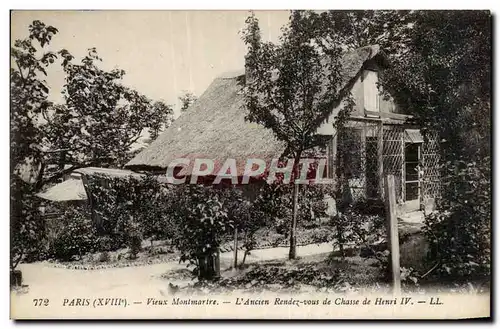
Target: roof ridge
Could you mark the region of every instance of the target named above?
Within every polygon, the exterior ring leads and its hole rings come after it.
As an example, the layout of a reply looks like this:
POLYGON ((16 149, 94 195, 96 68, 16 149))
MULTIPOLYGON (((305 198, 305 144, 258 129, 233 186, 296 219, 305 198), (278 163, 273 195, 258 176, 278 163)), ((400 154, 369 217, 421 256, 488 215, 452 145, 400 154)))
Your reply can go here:
POLYGON ((245 68, 231 71, 226 71, 220 74, 215 78, 217 79, 232 79, 240 77, 245 75, 245 68))

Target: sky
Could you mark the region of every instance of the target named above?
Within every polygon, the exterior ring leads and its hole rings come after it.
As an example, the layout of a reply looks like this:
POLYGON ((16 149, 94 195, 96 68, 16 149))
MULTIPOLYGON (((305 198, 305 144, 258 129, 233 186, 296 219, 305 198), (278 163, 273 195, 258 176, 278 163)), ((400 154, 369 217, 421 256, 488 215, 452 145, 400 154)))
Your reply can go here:
MULTIPOLYGON (((34 20, 39 20, 58 29, 47 50, 56 51, 65 48, 79 61, 87 52, 89 48, 96 47, 99 56, 103 59, 102 68, 107 69, 119 68, 125 70, 124 84, 135 89, 153 100, 162 100, 168 104, 173 105, 177 115, 179 110, 178 96, 188 91, 200 96, 215 77, 225 72, 239 70, 244 67, 245 46, 238 32, 245 26, 245 18, 249 15, 249 11, 12 11, 11 16, 11 44, 17 39, 28 37, 28 25, 34 20)), ((282 26, 288 21, 289 13, 285 11, 256 11, 264 40, 277 41, 282 26)), ((61 91, 64 81, 64 74, 60 65, 55 64, 48 71, 47 82, 50 88, 50 99, 56 102, 63 102, 61 91)))

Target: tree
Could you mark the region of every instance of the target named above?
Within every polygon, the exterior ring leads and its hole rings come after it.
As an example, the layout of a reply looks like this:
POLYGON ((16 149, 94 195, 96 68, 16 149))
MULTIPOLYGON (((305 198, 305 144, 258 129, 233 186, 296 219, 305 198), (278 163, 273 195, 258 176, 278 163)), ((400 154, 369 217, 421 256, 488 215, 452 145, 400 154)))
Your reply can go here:
POLYGON ((183 113, 188 110, 189 107, 195 102, 197 98, 193 93, 189 92, 184 92, 184 94, 178 97, 181 103, 181 109, 180 107, 181 113, 183 113))
POLYGON ((152 104, 153 110, 152 108, 153 113, 152 114, 156 116, 156 119, 151 122, 149 129, 149 135, 151 140, 155 140, 159 135, 162 131, 171 125, 173 121, 173 111, 172 107, 168 105, 161 101, 157 101, 152 104))
POLYGON ((375 43, 380 44, 388 57, 390 66, 380 75, 380 83, 385 91, 390 93, 400 108, 414 116, 414 122, 420 126, 426 138, 434 135, 440 143, 441 199, 438 205, 441 212, 427 217, 427 236, 439 255, 435 255, 445 273, 467 275, 489 263, 489 238, 491 215, 490 207, 491 199, 491 157, 490 153, 491 125, 491 15, 487 11, 388 11, 334 12, 323 13, 320 19, 327 34, 333 33, 344 41, 345 47, 350 49, 375 43))
POLYGON ((29 36, 23 40, 16 40, 11 50, 12 67, 10 73, 11 83, 10 138, 11 160, 10 166, 11 180, 11 233, 13 240, 19 242, 19 246, 11 249, 15 253, 22 256, 27 253, 23 250, 39 246, 32 241, 43 238, 43 231, 40 227, 38 204, 35 194, 48 184, 55 182, 65 174, 79 167, 92 166, 122 166, 130 157, 131 147, 147 129, 154 137, 166 125, 170 124, 173 112, 170 107, 160 102, 155 103, 136 91, 121 84, 121 80, 125 72, 121 70, 105 71, 98 67, 97 62, 101 61, 94 48, 90 49, 88 55, 83 58, 80 64, 73 63, 74 58, 67 50, 49 51, 48 46, 58 30, 39 21, 34 21, 29 27, 29 36), (47 75, 47 67, 55 62, 60 59, 66 78, 66 82, 63 92, 65 104, 54 104, 48 100, 49 87, 43 77, 47 75), (31 167, 32 176, 26 186, 18 180, 17 176, 31 167), (72 165, 67 170, 63 167, 68 164, 72 165), (25 232, 30 233, 29 239, 25 232))
MULTIPOLYGON (((322 35, 317 34, 322 29, 318 14, 311 12, 293 11, 287 26, 283 28, 283 34, 278 45, 262 41, 258 21, 253 14, 246 20, 247 27, 243 32, 242 38, 248 49, 245 59, 245 66, 247 74, 245 93, 245 106, 248 112, 247 120, 261 124, 272 131, 278 139, 286 143, 286 150, 284 156, 292 156, 295 161, 293 178, 297 176, 299 160, 304 152, 325 142, 316 133, 317 127, 328 116, 334 105, 340 104, 341 108, 339 119, 344 117, 353 107, 352 98, 343 92, 343 87, 340 61, 343 50, 340 43, 331 38, 326 42, 322 35)), ((297 222, 299 186, 294 183, 289 259, 296 258, 296 238, 295 233, 297 222)))
POLYGON ((42 155, 42 135, 38 121, 40 114, 52 105, 47 99, 49 89, 46 83, 41 77, 46 74, 46 68, 52 63, 57 55, 49 51, 44 51, 43 47, 49 43, 53 36, 58 32, 56 28, 46 25, 39 21, 34 21, 29 27, 29 38, 22 40, 16 40, 11 50, 12 66, 10 73, 11 82, 10 87, 11 96, 10 107, 10 148, 11 152, 10 173, 10 182, 11 192, 10 203, 11 219, 10 223, 11 247, 11 270, 14 270, 19 263, 27 255, 40 251, 45 227, 39 210, 40 202, 34 195, 34 186, 26 183, 19 178, 18 174, 31 165, 36 168, 42 155))
POLYGON ((66 74, 66 83, 63 92, 65 100, 65 106, 61 106, 47 115, 47 144, 63 149, 66 163, 101 165, 122 165, 129 160, 129 153, 133 144, 144 134, 145 130, 149 130, 151 138, 156 138, 163 126, 168 125, 171 121, 173 110, 162 102, 154 102, 138 92, 125 86, 120 82, 126 72, 116 69, 109 72, 100 69, 96 63, 102 60, 93 47, 78 65, 71 62, 63 63, 63 67, 66 74), (62 126, 66 128, 64 132, 58 130, 62 126))
POLYGON ((490 154, 491 124, 491 13, 484 11, 328 11, 309 18, 322 28, 312 31, 314 37, 331 44, 338 40, 345 49, 354 49, 372 44, 379 44, 388 57, 389 66, 380 76, 380 83, 386 96, 389 92, 400 108, 414 116, 414 123, 420 125, 425 138, 435 135, 440 145, 442 176, 442 197, 438 206, 442 212, 427 218, 428 227, 427 232, 431 242, 442 254, 437 256, 445 272, 466 275, 477 269, 484 268, 483 264, 489 264, 489 237, 491 216, 490 205, 491 158, 490 154))
POLYGON ((11 166, 18 166, 29 159, 37 169, 36 188, 38 190, 48 183, 54 182, 67 172, 82 166, 121 166, 129 160, 131 148, 147 130, 153 139, 173 120, 173 109, 160 101, 154 102, 138 92, 121 84, 125 71, 116 69, 108 72, 98 67, 98 62, 103 61, 97 54, 95 48, 91 48, 80 64, 73 63, 74 58, 67 50, 63 49, 57 52, 43 51, 57 30, 36 20, 30 27, 30 37, 24 40, 17 40, 11 52, 14 65, 11 71, 11 139, 13 154, 11 166), (45 68, 59 57, 66 76, 66 83, 62 92, 65 100, 64 104, 53 104, 47 101, 49 89, 45 81, 39 78, 47 73, 45 68), (72 164, 71 168, 63 170, 65 164, 72 164), (47 164, 58 164, 55 168, 49 168, 47 164), (33 44, 33 40, 38 41, 38 48, 33 44))
POLYGON ((429 216, 427 222, 429 227, 427 231, 431 243, 437 251, 436 257, 444 274, 469 275, 476 270, 488 268, 490 260, 491 184, 491 49, 491 13, 483 11, 418 11, 411 14, 412 26, 401 56, 394 56, 392 66, 385 75, 382 83, 393 91, 396 100, 401 106, 409 108, 424 132, 435 132, 440 142, 442 177, 442 197, 439 207, 441 214, 429 216))
POLYGON ((412 23, 412 16, 410 11, 397 10, 360 10, 356 11, 326 11, 317 16, 311 18, 318 21, 317 24, 322 29, 317 29, 315 33, 327 42, 338 40, 347 50, 354 50, 364 46, 379 45, 387 55, 392 55, 401 51, 401 45, 409 40, 412 23))
POLYGON ((199 279, 214 280, 220 276, 219 247, 225 237, 230 236, 234 225, 234 218, 230 218, 229 214, 230 204, 234 204, 234 194, 227 190, 209 186, 195 185, 183 185, 175 187, 169 200, 170 206, 169 214, 178 229, 173 239, 173 243, 181 253, 180 261, 189 261, 189 265, 195 265, 193 272, 198 274, 199 279))

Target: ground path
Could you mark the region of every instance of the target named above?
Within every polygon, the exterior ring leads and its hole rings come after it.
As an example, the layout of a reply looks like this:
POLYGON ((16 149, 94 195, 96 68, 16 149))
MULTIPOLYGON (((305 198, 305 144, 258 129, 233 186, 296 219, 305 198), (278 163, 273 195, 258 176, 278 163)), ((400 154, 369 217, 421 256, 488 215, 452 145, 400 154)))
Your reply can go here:
MULTIPOLYGON (((111 297, 130 296, 132 291, 137 298, 145 298, 149 296, 168 295, 168 280, 161 279, 160 275, 171 270, 186 268, 186 265, 173 262, 140 266, 91 270, 78 270, 53 267, 45 263, 21 264, 20 268, 23 274, 23 283, 28 286, 26 293, 12 293, 12 302, 15 306, 16 301, 28 302, 35 298, 52 298, 60 301, 65 296, 69 298, 75 298, 79 296, 96 296, 111 297)), ((246 263, 270 260, 286 259, 288 255, 288 247, 278 247, 253 251, 247 256, 246 263)), ((324 243, 297 247, 297 253, 299 257, 325 253, 332 250, 332 244, 324 243)), ((233 252, 221 253, 221 263, 225 266, 232 263, 233 252)), ((239 251, 239 259, 243 258, 243 251, 239 251)))

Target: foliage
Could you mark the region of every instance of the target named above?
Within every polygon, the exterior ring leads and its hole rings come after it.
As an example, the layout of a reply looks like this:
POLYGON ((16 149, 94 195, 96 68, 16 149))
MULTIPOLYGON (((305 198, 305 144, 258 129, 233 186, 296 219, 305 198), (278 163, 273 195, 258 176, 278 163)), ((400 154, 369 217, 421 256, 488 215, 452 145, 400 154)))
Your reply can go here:
POLYGON ((29 37, 23 40, 16 40, 11 50, 11 57, 13 64, 11 71, 11 171, 30 160, 36 171, 34 181, 38 190, 48 183, 57 181, 67 170, 63 170, 65 164, 72 164, 73 168, 85 166, 123 165, 130 157, 131 146, 139 139, 143 131, 148 130, 152 139, 156 137, 163 127, 171 123, 173 112, 170 107, 161 102, 153 102, 140 93, 121 84, 125 71, 117 69, 108 72, 98 67, 99 58, 95 48, 91 48, 80 64, 73 63, 74 57, 66 50, 48 51, 49 43, 58 30, 39 21, 34 21, 29 27, 29 37), (65 76, 65 84, 62 92, 65 104, 53 104, 47 100, 50 88, 42 77, 47 75, 47 67, 60 59, 65 76))
POLYGON ((489 177, 484 175, 486 163, 473 163, 455 162, 448 165, 446 169, 449 175, 444 177, 449 196, 441 200, 438 211, 429 214, 425 219, 426 228, 425 233, 432 246, 433 251, 430 257, 439 263, 438 273, 446 276, 457 277, 466 277, 490 273, 491 251, 491 188, 489 177))
POLYGON ((110 257, 109 252, 105 251, 104 251, 99 254, 99 256, 98 261, 101 262, 108 262, 110 261, 110 257))
MULTIPOLYGON (((40 129, 38 119, 41 113, 51 105, 47 98, 49 90, 46 81, 41 78, 46 74, 46 69, 54 60, 57 55, 49 51, 41 51, 58 31, 53 26, 47 26, 39 21, 34 21, 29 27, 29 37, 23 40, 16 40, 11 50, 12 66, 10 72, 10 91, 11 95, 10 106, 10 180, 11 196, 10 203, 11 211, 10 224, 11 246, 11 269, 15 268, 25 257, 36 258, 43 248, 42 243, 45 227, 39 208, 42 202, 34 196, 37 187, 26 183, 17 176, 27 173, 32 174, 30 167, 38 168, 42 154, 40 129)), ((38 177, 28 177, 33 181, 38 177)))
POLYGON ((173 108, 161 101, 157 101, 153 103, 152 102, 152 106, 150 114, 154 116, 154 119, 149 121, 149 136, 150 140, 155 140, 159 135, 162 131, 172 124, 173 120, 173 108))
POLYGON ((178 97, 178 98, 181 103, 181 107, 180 109, 181 113, 183 113, 188 110, 191 105, 197 100, 197 98, 193 93, 189 92, 185 92, 184 94, 178 97))
POLYGON ((486 11, 329 11, 309 16, 309 24, 320 27, 312 31, 324 44, 333 44, 338 39, 348 50, 371 44, 379 44, 388 57, 389 67, 380 74, 380 84, 386 97, 393 96, 399 110, 414 115, 413 123, 420 126, 425 138, 436 132, 440 143, 440 149, 443 186, 439 212, 429 215, 426 221, 429 241, 434 244, 436 262, 442 262, 440 268, 444 274, 467 275, 483 268, 490 260, 489 234, 491 215, 490 207, 491 153, 491 14, 486 11))
POLYGON ((88 186, 95 211, 93 216, 101 235, 110 237, 115 249, 126 245, 130 246, 132 256, 138 252, 137 239, 148 238, 155 239, 172 237, 172 226, 169 218, 166 213, 167 205, 167 189, 153 176, 146 176, 141 178, 131 177, 112 177, 104 175, 93 175, 88 177, 88 186))
MULTIPOLYGON (((327 46, 313 34, 318 29, 316 14, 312 12, 292 11, 288 25, 283 28, 279 45, 262 41, 257 18, 253 14, 246 19, 247 25, 241 36, 248 49, 245 61, 247 75, 245 87, 245 107, 248 112, 246 119, 258 123, 273 131, 277 139, 286 143, 285 157, 291 155, 295 160, 294 180, 298 172, 298 160, 304 152, 322 144, 324 140, 316 134, 317 128, 337 105, 341 106, 339 117, 344 117, 344 113, 351 111, 353 106, 352 97, 344 91, 341 67, 342 46, 334 40, 327 46)), ((295 233, 298 211, 297 207, 299 186, 295 186, 292 204, 292 223, 290 231, 290 258, 295 258, 295 233)))
POLYGON ((46 69, 54 60, 56 54, 52 52, 41 52, 38 48, 42 48, 49 43, 58 30, 51 26, 47 26, 39 21, 34 21, 29 27, 29 37, 23 40, 16 40, 11 50, 12 66, 10 72, 10 91, 11 95, 10 108, 10 127, 11 171, 28 159, 35 160, 41 156, 41 137, 38 116, 52 104, 47 99, 49 88, 45 80, 41 79, 46 74, 46 69))
POLYGON ((336 40, 349 50, 354 50, 361 47, 373 45, 379 45, 387 55, 391 55, 400 52, 402 44, 408 41, 411 28, 412 18, 412 14, 410 11, 398 10, 372 10, 344 11, 337 10, 333 11, 325 11, 318 15, 313 15, 310 19, 314 20, 317 27, 315 33, 316 35, 320 36, 322 42, 329 45, 336 40))
POLYGON ((330 224, 335 228, 337 232, 334 244, 339 248, 342 257, 345 256, 344 252, 345 246, 350 245, 368 249, 369 253, 365 253, 378 260, 384 265, 386 262, 384 252, 373 250, 372 247, 384 237, 386 236, 386 230, 384 225, 385 221, 385 217, 383 213, 377 213, 372 206, 363 202, 359 203, 351 204, 331 218, 330 224))
MULTIPOLYGON (((276 227, 278 233, 285 234, 290 226, 292 198, 292 186, 278 183, 264 185, 252 206, 252 216, 262 218, 262 222, 276 227)), ((324 200, 324 195, 328 192, 324 186, 318 185, 304 186, 300 191, 298 201, 298 222, 304 226, 311 225, 318 219, 326 216, 326 204, 324 200)))
POLYGON ((46 228, 44 220, 40 211, 42 205, 41 200, 34 196, 32 189, 33 187, 15 176, 11 178, 11 188, 10 205, 11 209, 10 226, 10 264, 11 270, 15 269, 21 260, 37 260, 42 255, 45 248, 43 244, 46 228))
POLYGON ((70 261, 76 256, 80 259, 84 254, 95 251, 98 245, 98 241, 95 228, 90 218, 89 211, 86 207, 68 207, 64 213, 59 217, 51 220, 57 221, 57 230, 52 233, 54 237, 49 240, 49 256, 59 260, 70 261))
POLYGON ((412 25, 399 56, 393 55, 391 68, 385 73, 382 82, 394 95, 399 106, 409 108, 424 132, 437 132, 440 142, 442 185, 442 199, 438 204, 439 212, 428 216, 426 220, 429 241, 434 245, 436 261, 441 263, 441 273, 453 275, 468 275, 480 269, 484 270, 490 260, 489 235, 491 216, 490 202, 491 161, 490 156, 491 118, 491 16, 489 12, 481 11, 415 11, 410 16, 412 25))
POLYGON ((48 51, 53 37, 59 30, 36 20, 29 26, 29 37, 16 41, 11 49, 10 92, 10 140, 11 160, 10 164, 11 184, 11 234, 12 240, 11 257, 13 267, 28 253, 36 252, 43 239, 44 225, 38 210, 39 202, 34 195, 47 184, 56 182, 66 173, 78 167, 93 165, 97 166, 109 164, 120 165, 128 160, 131 147, 145 128, 154 136, 172 117, 172 109, 161 102, 153 103, 138 92, 124 86, 120 82, 125 73, 121 70, 104 71, 95 64, 100 60, 94 48, 77 64, 73 63, 73 56, 66 50, 48 51), (44 79, 48 72, 47 68, 60 59, 66 78, 63 94, 66 104, 53 104, 48 100, 49 86, 44 79), (14 177, 20 175, 33 186, 25 186, 14 177), (68 164, 73 166, 69 169, 63 169, 68 164))
MULTIPOLYGON (((283 34, 278 45, 261 41, 260 31, 257 18, 253 15, 247 18, 247 26, 242 37, 248 48, 245 65, 248 73, 245 90, 245 105, 249 113, 246 119, 262 124, 273 131, 278 139, 286 142, 290 153, 295 155, 321 144, 316 133, 317 126, 329 115, 333 106, 349 95, 344 95, 340 60, 342 52, 340 45, 331 44, 327 47, 316 41, 314 32, 317 27, 311 17, 317 17, 311 12, 292 11, 288 25, 283 28, 283 34)), ((349 111, 353 104, 347 100, 342 111, 349 111)))
POLYGON ((270 265, 266 266, 257 266, 253 267, 242 276, 231 278, 227 278, 218 283, 221 286, 239 287, 247 289, 259 285, 264 285, 280 284, 286 287, 298 284, 304 284, 322 287, 337 287, 341 280, 341 275, 340 271, 335 271, 332 274, 326 273, 315 266, 309 264, 296 268, 289 268, 270 265))
POLYGON ((419 285, 418 280, 419 282, 419 277, 418 273, 415 272, 413 268, 409 268, 401 267, 401 281, 404 285, 411 286, 416 286, 418 287, 419 285))
POLYGON ((230 217, 228 213, 230 199, 226 197, 227 191, 223 189, 219 189, 212 187, 197 185, 184 185, 175 187, 170 199, 170 215, 178 228, 173 239, 173 243, 181 253, 180 262, 188 261, 192 264, 198 265, 199 258, 216 253, 218 248, 223 241, 224 237, 229 235, 234 227, 234 222, 230 217))
POLYGON ((130 258, 132 259, 136 259, 138 254, 142 249, 141 246, 142 240, 141 235, 132 233, 129 239, 130 258))
POLYGON ((390 69, 386 72, 383 83, 389 87, 400 106, 410 109, 421 126, 431 131, 437 131, 442 141, 443 155, 452 159, 473 155, 484 156, 489 153, 491 80, 490 63, 491 36, 490 13, 481 11, 417 11, 411 15, 412 27, 409 32, 408 41, 403 45, 404 53, 399 56, 395 56, 390 69))
POLYGON ((63 68, 66 75, 66 83, 63 90, 65 105, 55 107, 44 118, 49 122, 46 126, 46 144, 55 149, 64 149, 65 162, 74 163, 91 163, 95 165, 118 165, 126 163, 129 159, 128 155, 132 146, 141 136, 144 130, 149 130, 151 139, 155 139, 165 124, 169 125, 174 111, 162 102, 153 102, 142 94, 121 84, 121 80, 125 74, 124 70, 115 69, 108 72, 99 68, 98 63, 103 60, 98 56, 95 48, 91 48, 80 64, 69 62, 63 63, 63 68))

